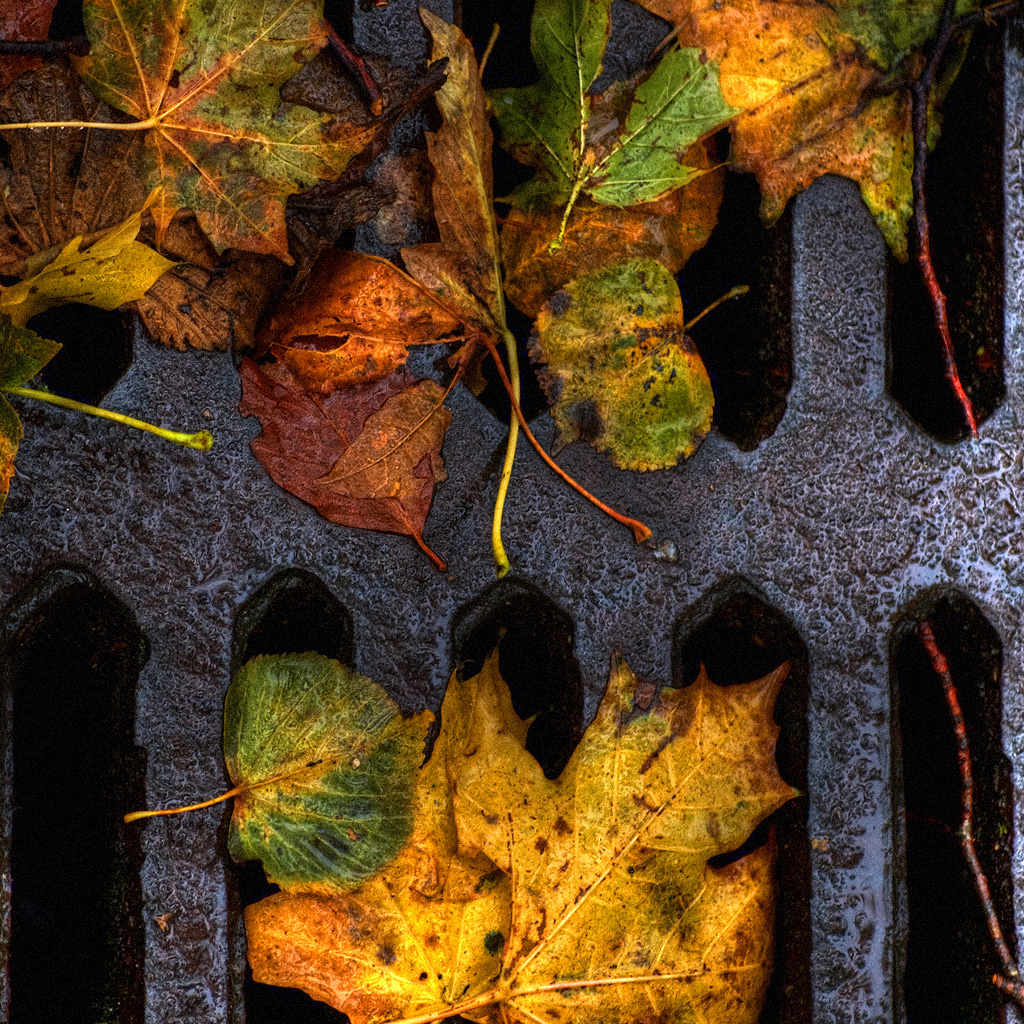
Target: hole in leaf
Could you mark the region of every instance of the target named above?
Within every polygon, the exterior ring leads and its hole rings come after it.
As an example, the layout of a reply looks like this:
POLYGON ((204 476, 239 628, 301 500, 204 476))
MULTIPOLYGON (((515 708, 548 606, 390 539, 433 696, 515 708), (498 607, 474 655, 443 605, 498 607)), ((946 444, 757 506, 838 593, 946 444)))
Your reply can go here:
MULTIPOLYGON (((232 673, 256 655, 314 651, 347 664, 351 663, 354 651, 352 619, 348 611, 317 576, 303 569, 288 569, 275 574, 240 607, 236 617, 232 645, 232 673)), ((247 1024, 336 1024, 349 1020, 346 1016, 300 991, 261 984, 253 980, 251 968, 245 963, 242 991, 247 1024)), ((234 913, 278 891, 278 887, 267 880, 261 864, 257 860, 240 865, 231 864, 235 890, 229 896, 234 913)))
POLYGON ((314 651, 350 665, 353 654, 353 628, 350 614, 320 579, 310 572, 300 569, 289 569, 280 572, 269 580, 239 608, 235 625, 232 652, 232 672, 236 672, 246 661, 260 654, 278 654, 314 651))
POLYGON ((136 683, 148 653, 144 637, 127 607, 85 573, 59 570, 46 574, 15 600, 5 616, 5 701, 12 725, 9 751, 12 758, 11 923, 9 954, 10 1018, 23 1024, 49 1024, 56 1019, 74 1024, 143 1024, 145 1007, 140 831, 123 823, 122 815, 144 803, 145 753, 134 744, 136 683))
POLYGON ((894 969, 898 1006, 901 986, 908 1024, 997 1022, 1003 1020, 1003 999, 989 980, 998 967, 982 910, 959 844, 961 786, 953 727, 939 678, 914 630, 926 618, 949 664, 970 742, 975 788, 974 830, 978 855, 987 874, 996 909, 1012 951, 1015 945, 1011 864, 1013 797, 1010 763, 1002 752, 1001 640, 980 609, 961 592, 937 588, 919 595, 895 626, 890 643, 892 706, 894 822, 902 827, 901 857, 905 864, 906 886, 899 915, 908 929, 908 942, 894 944, 899 956, 894 969))
MULTIPOLYGON (((1003 40, 1002 29, 978 27, 963 67, 942 107, 942 135, 928 161, 925 187, 933 262, 947 301, 947 314, 960 376, 979 423, 991 415, 1004 397, 1003 350, 1003 40)), ((933 310, 912 254, 910 263, 901 265, 890 256, 887 311, 888 389, 894 400, 923 431, 940 441, 952 443, 970 436, 963 412, 944 374, 941 340, 934 326, 933 310)))
POLYGON ((498 581, 456 616, 453 628, 454 663, 467 675, 477 674, 500 640, 499 669, 510 690, 515 710, 524 719, 537 715, 527 734, 527 750, 537 759, 548 778, 556 778, 565 767, 582 734, 583 687, 579 666, 573 654, 574 623, 571 618, 534 585, 513 578, 498 581))
MULTIPOLYGON (((692 337, 709 373, 715 397, 714 424, 720 433, 743 451, 752 450, 773 433, 784 413, 792 380, 792 352, 790 318, 791 274, 791 217, 788 210, 776 225, 766 229, 759 216, 760 192, 755 176, 730 173, 725 176, 725 191, 717 225, 705 247, 692 256, 678 277, 687 319, 691 319, 737 284, 750 286, 750 293, 726 302, 693 327, 692 337)), ((727 152, 727 138, 719 138, 719 153, 727 152)))
MULTIPOLYGON (((673 684, 680 687, 693 683, 703 663, 712 682, 722 685, 744 683, 760 678, 788 659, 792 666, 775 704, 775 718, 780 726, 776 757, 782 779, 806 794, 807 789, 809 665, 807 649, 790 620, 764 600, 747 580, 734 576, 700 600, 677 621, 673 645, 673 684)), ((712 867, 728 863, 766 843, 772 830, 778 843, 775 964, 761 1017, 761 1023, 812 1024, 812 999, 810 977, 811 926, 810 919, 811 878, 806 796, 790 801, 757 828, 740 849, 711 860, 712 867)))
POLYGON ((38 376, 37 380, 58 394, 96 406, 109 393, 131 365, 133 358, 133 344, 129 325, 131 317, 116 311, 107 311, 83 304, 72 303, 52 308, 30 319, 27 325, 41 336, 59 342, 63 347, 38 376))

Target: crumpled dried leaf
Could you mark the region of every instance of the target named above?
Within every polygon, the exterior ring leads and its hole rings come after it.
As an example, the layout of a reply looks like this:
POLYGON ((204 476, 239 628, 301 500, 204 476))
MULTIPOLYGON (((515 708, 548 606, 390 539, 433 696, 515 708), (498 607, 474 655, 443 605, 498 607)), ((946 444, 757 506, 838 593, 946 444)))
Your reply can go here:
MULTIPOLYGON (((142 297, 148 289, 173 263, 149 247, 137 241, 143 210, 131 215, 121 224, 101 234, 85 250, 81 250, 82 236, 72 239, 52 261, 32 276, 12 286, 0 289, 0 311, 9 314, 15 326, 25 326, 30 318, 56 305, 78 302, 109 310, 142 297)), ((144 208, 148 208, 157 197, 151 195, 144 208)))
POLYGON ((435 751, 419 775, 413 839, 397 861, 357 891, 327 899, 280 893, 246 909, 249 959, 257 981, 299 987, 348 1015, 354 1024, 440 1020, 460 1014, 474 1021, 513 1024, 568 1020, 626 1024, 648 1019, 749 1024, 757 1021, 772 966, 772 849, 768 845, 722 869, 708 868, 708 858, 738 848, 756 824, 794 795, 775 769, 772 707, 789 665, 752 684, 716 687, 703 672, 692 686, 639 701, 637 679, 617 658, 599 711, 561 777, 551 782, 524 747, 526 724, 516 716, 493 654, 478 677, 450 680, 435 751), (469 904, 445 890, 453 869, 490 862, 501 870, 479 875, 469 904))
POLYGON ((440 450, 451 416, 443 404, 446 392, 433 381, 418 381, 404 370, 369 384, 355 385, 323 395, 308 394, 284 364, 279 363, 261 367, 247 357, 242 360, 242 416, 257 414, 264 430, 251 443, 252 451, 276 483, 309 504, 328 519, 349 526, 411 535, 424 552, 442 568, 444 564, 422 538, 435 484, 445 478, 440 450))
MULTIPOLYGON (((34 258, 45 264, 54 258, 71 238, 82 235, 86 246, 99 232, 122 222, 141 208, 148 194, 141 176, 140 164, 143 141, 141 133, 124 131, 42 129, 1 133, 7 149, 0 148, 0 274, 18 276, 34 273, 25 262, 34 258)), ((79 81, 72 69, 63 63, 49 63, 0 94, 0 122, 83 120, 97 122, 120 122, 125 117, 98 100, 79 81)))
POLYGON ((164 238, 163 251, 179 261, 152 286, 134 305, 152 339, 182 351, 189 347, 207 351, 251 348, 255 343, 256 327, 272 299, 285 286, 285 265, 275 257, 233 249, 218 256, 190 211, 181 211, 173 219, 164 238))
POLYGON ((583 436, 622 469, 645 470, 669 468, 692 453, 711 426, 714 398, 707 372, 693 344, 685 334, 682 301, 677 284, 667 269, 655 261, 631 260, 576 279, 551 297, 539 313, 530 345, 531 358, 544 365, 538 376, 550 402, 563 445, 583 436))
POLYGON ((260 347, 276 356, 307 390, 327 393, 341 387, 384 379, 405 364, 409 346, 466 340, 463 322, 426 289, 385 259, 331 248, 323 253, 299 290, 282 301, 260 331, 260 347))
POLYGON ((127 6, 116 0, 86 0, 83 10, 91 55, 73 60, 82 80, 99 98, 136 119, 146 134, 146 164, 149 187, 163 186, 160 202, 154 211, 159 244, 177 209, 190 208, 218 251, 233 247, 272 254, 289 263, 284 204, 288 196, 320 180, 336 178, 368 141, 374 129, 281 101, 280 89, 328 40, 319 0, 269 0, 241 8, 230 0, 219 0, 200 6, 173 0, 138 0, 127 6))
MULTIPOLYGON (((36 332, 14 324, 9 314, 0 311, 0 390, 19 386, 37 374, 62 347, 57 343, 40 337, 36 332)), ((20 419, 11 405, 0 394, 0 511, 2 511, 14 471, 14 464, 19 444, 24 435, 20 419)))
POLYGON ((229 852, 236 861, 261 860, 269 880, 291 891, 331 892, 355 887, 394 858, 406 844, 413 823, 408 788, 422 759, 424 732, 429 713, 404 721, 397 706, 377 684, 317 652, 258 656, 238 670, 225 697, 224 755, 234 790, 234 806, 228 840, 229 852))
MULTIPOLYGON (((763 214, 770 222, 781 214, 790 198, 824 173, 838 173, 856 181, 884 236, 897 256, 906 257, 906 227, 912 212, 912 149, 909 91, 899 88, 898 67, 914 68, 913 55, 934 35, 944 4, 939 0, 909 4, 896 0, 882 0, 866 5, 847 0, 832 3, 797 0, 728 0, 715 4, 686 0, 639 0, 645 8, 681 27, 679 39, 683 45, 700 47, 710 60, 721 63, 720 84, 727 102, 743 111, 733 122, 732 165, 757 174, 763 193, 763 214)), ((972 9, 972 0, 960 0, 958 11, 972 9)))
MULTIPOLYGON (((703 175, 659 200, 622 209, 585 202, 578 203, 571 212, 560 249, 550 251, 549 242, 557 235, 562 211, 527 211, 512 207, 501 229, 501 241, 508 297, 522 312, 534 317, 552 294, 580 274, 596 271, 630 258, 658 260, 673 273, 680 271, 691 255, 704 246, 715 226, 723 194, 724 168, 703 175)), ((684 163, 702 170, 711 166, 705 143, 699 143, 685 155, 684 163)))
POLYGON ((627 86, 619 85, 611 90, 614 110, 597 112, 596 108, 610 105, 589 93, 601 70, 601 58, 609 35, 611 0, 536 0, 531 27, 531 48, 541 77, 537 84, 524 88, 493 90, 488 97, 501 130, 501 144, 519 161, 537 169, 537 178, 515 189, 509 199, 517 207, 547 209, 560 205, 571 209, 582 194, 603 205, 629 206, 656 200, 690 181, 700 171, 680 159, 695 143, 728 121, 737 111, 725 101, 718 80, 717 64, 696 47, 670 50, 649 70, 627 86))
MULTIPOLYGON (((0 39, 7 40, 39 41, 47 39, 51 20, 58 0, 0 0, 0 39)), ((0 64, 0 92, 21 75, 41 66, 41 58, 21 56, 4 56, 0 64)))

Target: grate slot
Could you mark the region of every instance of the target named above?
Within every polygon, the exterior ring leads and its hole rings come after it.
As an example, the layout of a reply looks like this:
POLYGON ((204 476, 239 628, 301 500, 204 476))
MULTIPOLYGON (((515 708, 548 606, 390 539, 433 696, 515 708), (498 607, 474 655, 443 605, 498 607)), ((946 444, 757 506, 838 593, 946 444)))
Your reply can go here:
MULTIPOLYGON (((940 683, 914 630, 918 623, 927 618, 950 665, 970 740, 975 786, 975 838, 1001 921, 1007 926, 1012 920, 1011 841, 1007 830, 1014 816, 1010 761, 1002 754, 1001 641, 980 608, 959 591, 937 588, 919 595, 893 630, 890 653, 893 710, 893 790, 898 803, 894 820, 903 827, 902 851, 906 872, 904 907, 909 933, 905 954, 896 968, 897 993, 902 982, 906 1024, 940 1021, 950 1024, 1002 1024, 1004 1000, 989 980, 998 967, 983 914, 959 845, 961 785, 951 721, 940 683)), ((1015 945, 1012 928, 1005 933, 1011 948, 1015 945)))
POLYGON ((136 682, 147 655, 146 641, 128 608, 86 573, 46 572, 12 605, 4 619, 7 638, 5 689, 13 723, 8 742, 12 776, 11 925, 9 955, 10 1018, 22 1024, 49 1024, 57 1014, 65 1024, 142 1024, 145 1005, 143 970, 144 940, 140 870, 142 855, 138 830, 123 825, 122 815, 142 803, 145 753, 134 744, 136 682))

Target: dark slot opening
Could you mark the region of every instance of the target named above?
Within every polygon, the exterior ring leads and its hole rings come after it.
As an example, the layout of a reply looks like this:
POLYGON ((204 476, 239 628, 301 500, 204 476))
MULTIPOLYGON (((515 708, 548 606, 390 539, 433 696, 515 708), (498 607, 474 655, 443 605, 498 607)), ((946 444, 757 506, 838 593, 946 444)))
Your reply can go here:
POLYGON ((58 0, 53 15, 48 38, 53 39, 67 39, 84 34, 83 6, 80 0, 58 0))
POLYGON ((537 759, 548 778, 556 778, 565 767, 582 734, 583 689, 580 668, 573 654, 574 621, 538 588, 522 580, 508 578, 492 585, 476 601, 459 611, 453 626, 454 663, 467 676, 480 671, 488 655, 499 645, 499 669, 510 690, 515 710, 523 719, 537 715, 527 734, 526 748, 537 759))
MULTIPOLYGON (((729 174, 725 178, 724 196, 717 225, 706 246, 692 256, 678 277, 688 320, 737 285, 748 285, 751 292, 720 306, 694 327, 692 337, 709 373, 715 396, 714 424, 720 433, 744 451, 752 450, 773 433, 784 413, 792 380, 792 353, 790 315, 791 275, 791 216, 788 210, 776 225, 766 229, 759 216, 760 189, 753 175, 729 174)), ((727 153, 727 136, 718 139, 720 154, 727 153)))
POLYGON ((144 637, 127 607, 84 573, 61 571, 39 579, 6 615, 6 696, 13 726, 8 741, 13 757, 13 801, 11 859, 10 1019, 22 1024, 48 1024, 58 1018, 64 1024, 143 1024, 145 1007, 140 831, 123 823, 123 814, 144 805, 145 753, 134 744, 136 682, 148 653, 144 637))
MULTIPOLYGON (((312 573, 301 569, 287 569, 276 574, 246 600, 237 613, 232 642, 232 673, 256 655, 314 651, 350 665, 354 652, 352 619, 348 611, 321 580, 312 573)), ((348 1020, 347 1016, 297 990, 256 983, 246 961, 242 995, 247 1024, 337 1024, 348 1020)), ((267 880, 260 861, 233 866, 234 891, 228 895, 233 914, 238 915, 242 909, 278 891, 278 887, 267 880)))
POLYGON ((232 672, 237 671, 245 662, 260 654, 277 654, 315 651, 346 664, 351 662, 353 654, 353 628, 350 614, 321 580, 312 573, 302 569, 288 569, 278 573, 269 580, 238 609, 232 647, 232 672))
MULTIPOLYGON (((737 577, 726 581, 688 610, 676 624, 673 646, 673 684, 680 687, 693 683, 703 663, 711 681, 722 685, 748 682, 763 676, 788 659, 793 665, 777 699, 774 716, 780 727, 776 758, 783 779, 806 794, 807 790, 809 664, 807 649, 795 628, 784 615, 765 601, 747 581, 737 577)), ((775 964, 760 1024, 812 1024, 812 1007, 810 973, 811 926, 810 919, 811 878, 806 795, 789 802, 758 827, 741 849, 711 861, 713 867, 728 863, 764 844, 773 829, 778 844, 775 964)))
MULTIPOLYGON (((932 253, 937 276, 948 300, 947 310, 959 373, 979 423, 991 415, 1005 394, 1003 367, 1003 42, 1002 27, 978 27, 963 67, 942 108, 942 135, 927 164, 926 191, 932 253)), ((888 309, 888 388, 895 401, 922 430, 942 442, 956 442, 969 436, 963 412, 944 376, 941 343, 928 297, 913 256, 905 266, 890 258, 888 309)))
POLYGON ((1003 998, 989 981, 999 967, 987 930, 985 919, 959 844, 961 786, 953 728, 941 683, 914 629, 926 618, 948 662, 964 717, 972 755, 975 790, 974 830, 978 855, 987 874, 996 908, 1012 950, 1015 946, 1011 860, 1013 804, 1010 762, 1002 753, 1002 713, 1000 687, 1002 646, 998 635, 979 608, 963 594, 952 590, 931 590, 915 600, 895 627, 889 648, 893 706, 893 793, 903 795, 903 808, 894 808, 894 821, 903 818, 906 887, 903 917, 908 924, 908 942, 894 969, 898 1005, 901 985, 907 1024, 999 1024, 1004 1021, 1003 998))
POLYGON ((130 315, 77 303, 71 303, 52 308, 30 319, 27 326, 43 337, 59 342, 63 346, 36 378, 57 394, 93 405, 98 404, 114 387, 131 365, 133 358, 133 343, 129 323, 130 315))

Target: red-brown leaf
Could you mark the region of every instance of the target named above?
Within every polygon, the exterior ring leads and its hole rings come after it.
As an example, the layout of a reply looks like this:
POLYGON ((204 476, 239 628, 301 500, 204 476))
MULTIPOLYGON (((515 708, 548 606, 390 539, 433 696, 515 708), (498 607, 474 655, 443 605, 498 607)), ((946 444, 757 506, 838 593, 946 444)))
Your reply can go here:
MULTIPOLYGON (((57 0, 0 0, 0 40, 43 41, 47 39, 50 24, 57 0)), ((41 58, 5 56, 0 64, 0 90, 4 89, 24 73, 42 65, 41 58)))
POLYGON ((445 564, 424 542, 422 534, 436 482, 445 479, 440 448, 451 417, 443 402, 445 391, 433 380, 420 381, 404 370, 376 382, 348 387, 326 395, 306 393, 286 367, 279 363, 261 367, 246 357, 241 364, 242 393, 241 414, 259 416, 263 430, 251 443, 253 453, 277 484, 316 508, 324 517, 343 525, 410 535, 442 570, 445 564))

